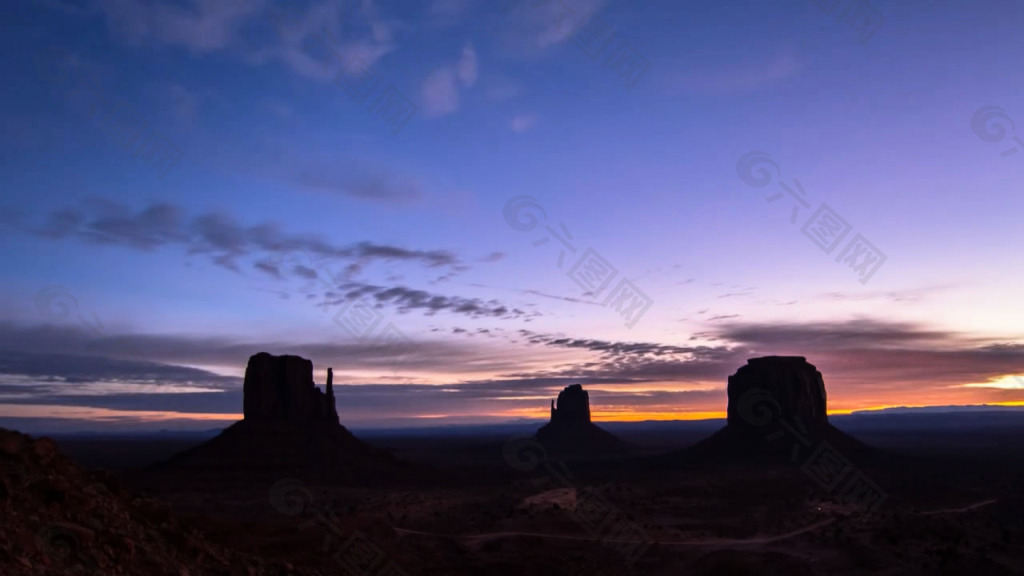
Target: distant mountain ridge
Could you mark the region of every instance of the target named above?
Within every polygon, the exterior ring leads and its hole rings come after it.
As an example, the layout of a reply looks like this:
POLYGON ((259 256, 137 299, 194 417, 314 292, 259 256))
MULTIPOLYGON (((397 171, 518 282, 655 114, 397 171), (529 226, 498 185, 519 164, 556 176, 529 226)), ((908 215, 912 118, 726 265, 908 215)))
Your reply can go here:
POLYGON ((959 405, 916 407, 909 407, 905 406, 853 411, 848 415, 859 415, 878 414, 885 413, 889 414, 904 413, 935 413, 968 412, 972 413, 996 411, 997 412, 1020 412, 1024 413, 1024 406, 1008 406, 985 404, 983 405, 959 405))
MULTIPOLYGON (((432 426, 419 426, 351 425, 345 426, 351 431, 367 437, 373 436, 412 435, 449 433, 453 435, 471 435, 481 433, 507 433, 531 431, 548 422, 543 419, 518 419, 513 421, 479 424, 440 424, 432 426)), ((901 416, 976 415, 990 413, 1024 415, 1024 406, 976 405, 953 405, 928 407, 894 407, 856 411, 846 414, 830 414, 829 418, 839 425, 858 419, 877 417, 896 418, 901 416)), ((42 426, 23 426, 18 422, 29 419, 6 418, 0 420, 0 426, 27 431, 33 435, 54 437, 167 438, 212 438, 221 432, 223 428, 175 430, 169 429, 132 431, 121 428, 110 430, 83 430, 61 431, 48 430, 42 426)), ((611 431, 669 429, 679 427, 704 427, 725 422, 724 418, 664 420, 597 421, 601 426, 611 431)))

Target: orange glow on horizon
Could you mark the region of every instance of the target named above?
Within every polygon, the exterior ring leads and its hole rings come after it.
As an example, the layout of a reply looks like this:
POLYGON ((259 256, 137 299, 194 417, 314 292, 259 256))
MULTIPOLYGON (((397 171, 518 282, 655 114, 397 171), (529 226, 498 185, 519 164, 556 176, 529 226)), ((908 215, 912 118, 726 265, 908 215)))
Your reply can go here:
MULTIPOLYGON (((90 420, 99 423, 115 421, 134 421, 140 423, 148 423, 166 421, 201 421, 231 423, 243 419, 242 413, 195 413, 160 411, 138 411, 52 405, 0 405, 0 418, 41 418, 90 420)), ((654 407, 648 410, 623 407, 619 409, 592 409, 592 419, 596 422, 688 421, 705 420, 723 420, 727 418, 726 410, 692 410, 688 411, 668 410, 663 407, 654 407)), ((856 412, 864 412, 898 408, 927 408, 931 406, 967 406, 1024 407, 1024 399, 1011 401, 953 404, 889 404, 845 407, 827 410, 829 415, 846 415, 856 412)), ((480 414, 475 416, 494 422, 524 419, 548 420, 551 408, 545 406, 536 408, 516 409, 480 414)), ((466 414, 420 414, 404 416, 411 420, 431 421, 457 418, 466 414)), ((342 412, 342 425, 357 423, 360 419, 346 419, 342 412)))
MULTIPOLYGON (((653 421, 685 421, 727 418, 727 412, 723 410, 713 411, 637 411, 596 410, 592 408, 591 417, 594 422, 630 422, 653 421)), ((847 415, 858 412, 876 411, 897 408, 927 408, 932 406, 924 405, 889 404, 840 409, 827 409, 827 415, 847 415)), ((544 409, 529 409, 509 411, 490 415, 523 418, 547 419, 550 415, 550 408, 544 409)), ((1024 407, 1024 401, 1007 401, 1005 402, 991 402, 980 404, 968 404, 963 406, 1024 407)))
POLYGON ((193 413, 162 411, 146 411, 124 410, 56 405, 4 405, 0 404, 0 417, 11 418, 40 418, 93 420, 99 422, 118 419, 133 418, 140 422, 155 422, 167 420, 228 421, 242 420, 242 413, 193 413))

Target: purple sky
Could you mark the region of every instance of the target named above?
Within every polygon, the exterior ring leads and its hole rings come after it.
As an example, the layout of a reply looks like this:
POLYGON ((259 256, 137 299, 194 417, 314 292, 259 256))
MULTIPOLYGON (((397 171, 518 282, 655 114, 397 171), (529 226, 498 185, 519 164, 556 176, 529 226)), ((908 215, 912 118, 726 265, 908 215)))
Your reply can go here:
POLYGON ((816 2, 516 2, 453 0, 274 3, 267 1, 17 0, 6 7, 0 117, 0 252, 4 269, 0 307, 0 426, 39 430, 216 426, 239 417, 241 377, 248 357, 260 351, 300 354, 313 360, 318 384, 333 366, 343 424, 369 426, 498 421, 543 417, 550 399, 567 383, 585 383, 598 419, 697 418, 725 412, 725 379, 753 355, 798 354, 823 370, 833 411, 902 405, 1024 403, 1020 231, 1024 194, 1024 110, 1019 64, 1024 6, 1016 2, 840 1, 830 15, 816 2), (374 325, 353 331, 360 309, 374 325))

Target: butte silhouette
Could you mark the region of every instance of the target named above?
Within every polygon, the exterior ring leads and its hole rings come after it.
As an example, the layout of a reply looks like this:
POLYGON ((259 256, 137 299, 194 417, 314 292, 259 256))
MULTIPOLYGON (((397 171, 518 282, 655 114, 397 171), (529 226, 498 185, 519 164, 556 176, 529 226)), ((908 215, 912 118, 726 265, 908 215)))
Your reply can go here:
POLYGON ((728 378, 727 425, 716 433, 681 452, 688 459, 699 461, 757 461, 780 462, 792 460, 794 451, 815 451, 824 441, 846 456, 870 457, 880 455, 877 451, 839 430, 829 423, 826 408, 826 392, 822 374, 802 356, 767 356, 751 359, 728 378))
POLYGON ((227 428, 214 438, 172 457, 164 465, 178 470, 190 469, 231 471, 239 473, 286 470, 332 473, 355 470, 372 464, 392 461, 389 455, 359 440, 340 424, 336 409, 333 385, 333 370, 329 368, 325 391, 318 388, 313 380, 313 366, 311 361, 295 355, 274 356, 262 351, 250 357, 246 368, 243 387, 243 419, 227 428))
POLYGON ((579 384, 574 384, 563 389, 559 394, 556 401, 552 399, 550 422, 539 429, 534 437, 548 451, 555 453, 573 453, 586 454, 601 453, 626 449, 628 445, 613 435, 592 423, 590 410, 589 393, 579 384))

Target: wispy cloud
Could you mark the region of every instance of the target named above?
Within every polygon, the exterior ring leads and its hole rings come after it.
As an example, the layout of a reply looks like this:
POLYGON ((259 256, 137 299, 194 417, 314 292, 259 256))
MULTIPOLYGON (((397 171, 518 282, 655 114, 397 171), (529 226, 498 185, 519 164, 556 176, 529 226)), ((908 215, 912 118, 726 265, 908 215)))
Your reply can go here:
POLYGON ((455 112, 459 106, 459 92, 456 82, 456 71, 448 67, 435 70, 422 82, 421 91, 424 114, 428 117, 441 117, 455 112))
MULTIPOLYGON (((865 319, 827 324, 734 323, 717 326, 705 336, 716 344, 685 346, 653 342, 588 339, 529 331, 475 330, 493 335, 490 339, 414 340, 400 346, 411 369, 445 376, 444 384, 370 384, 368 379, 345 377, 346 371, 384 370, 398 351, 376 343, 336 342, 241 341, 235 338, 90 332, 78 326, 21 326, 0 322, 1 393, 9 404, 56 404, 132 410, 172 410, 205 413, 240 409, 240 376, 245 360, 255 352, 292 353, 313 359, 319 371, 330 365, 346 367, 336 372, 350 417, 366 418, 411 416, 423 412, 457 415, 536 411, 565 384, 582 383, 593 388, 592 401, 624 411, 650 409, 667 412, 722 410, 726 378, 751 357, 772 354, 803 354, 824 373, 833 407, 837 397, 862 406, 873 398, 898 398, 902 404, 927 404, 931 398, 946 404, 963 404, 987 382, 986 401, 1022 400, 1024 389, 1011 377, 1024 371, 1024 346, 904 324, 865 319), (237 377, 223 376, 195 366, 236 366, 237 377), (478 374, 465 380, 459 374, 478 374)), ((470 317, 504 319, 515 313, 478 300, 421 293, 409 289, 353 285, 350 294, 411 310, 462 312, 470 317)), ((457 328, 459 335, 468 336, 471 331, 457 328)))
POLYGON ((769 57, 755 60, 749 60, 735 64, 708 66, 678 73, 668 79, 668 85, 671 92, 698 93, 740 92, 758 89, 773 85, 796 76, 803 69, 803 61, 792 51, 785 51, 769 57))
MULTIPOLYGON (((155 392, 162 388, 180 389, 184 385, 219 390, 222 386, 235 384, 238 379, 219 375, 209 371, 191 367, 128 359, 121 359, 99 356, 62 354, 58 352, 27 352, 7 349, 0 363, 0 373, 42 378, 50 383, 51 393, 69 392, 69 384, 79 384, 97 382, 130 382, 151 385, 155 392)), ((78 393, 85 393, 81 387, 73 389, 78 393)))
POLYGON ((465 88, 469 88, 476 84, 478 73, 478 63, 475 49, 470 45, 465 45, 459 59, 454 65, 444 66, 431 72, 423 82, 421 89, 421 95, 425 115, 429 117, 438 117, 450 114, 458 110, 460 105, 460 85, 465 88))
POLYGON ((458 24, 463 21, 470 11, 474 4, 474 0, 433 0, 430 2, 428 27, 442 29, 449 28, 458 24))
POLYGON ((340 73, 358 75, 375 66, 381 58, 397 49, 392 28, 378 13, 373 1, 349 5, 328 0, 314 5, 301 14, 285 15, 276 9, 263 16, 275 31, 278 43, 253 51, 248 58, 258 63, 271 59, 281 61, 298 75, 330 82, 340 73))
POLYGON ((565 44, 595 17, 608 2, 604 0, 533 0, 514 3, 508 13, 502 15, 501 25, 496 31, 495 40, 504 55, 513 58, 534 58, 542 55, 565 44))
POLYGON ((224 49, 234 44, 238 38, 239 27, 243 21, 262 11, 269 0, 195 0, 186 7, 179 3, 161 2, 146 2, 142 0, 97 0, 96 5, 106 18, 107 24, 114 36, 130 44, 152 43, 183 47, 193 53, 200 54, 224 49))
POLYGON ((833 301, 850 301, 881 300, 893 302, 919 302, 938 292, 959 286, 956 284, 943 284, 897 290, 860 292, 856 293, 838 292, 823 293, 817 297, 833 301))
POLYGON ((573 0, 569 1, 553 0, 549 0, 542 2, 534 2, 530 21, 538 28, 535 42, 539 47, 545 48, 563 43, 573 36, 590 18, 600 10, 605 2, 601 0, 573 0), (566 6, 573 11, 571 18, 566 13, 566 6))
POLYGON ((392 203, 407 203, 422 199, 422 187, 416 179, 396 175, 383 170, 346 170, 335 167, 318 168, 306 169, 296 174, 296 182, 305 187, 335 193, 355 198, 392 203))
POLYGON ((526 312, 518 308, 510 307, 494 299, 485 301, 480 299, 436 294, 403 286, 384 287, 360 283, 346 283, 339 286, 340 296, 326 301, 327 306, 366 298, 370 298, 379 305, 388 304, 393 305, 401 314, 414 310, 425 310, 429 316, 441 311, 464 315, 473 318, 486 317, 504 319, 532 318, 540 315, 536 312, 526 312))
POLYGON ((490 76, 484 82, 484 94, 489 101, 495 103, 503 103, 514 99, 523 94, 524 89, 521 84, 503 76, 490 76))
POLYGON ((352 75, 362 74, 386 55, 397 50, 392 25, 379 14, 374 2, 345 3, 326 0, 313 3, 303 10, 281 9, 270 0, 191 0, 183 4, 166 0, 96 0, 95 9, 102 13, 113 36, 124 43, 137 45, 182 47, 197 56, 223 50, 254 64, 276 61, 281 62, 297 75, 329 82, 340 72, 352 75), (269 43, 253 46, 251 38, 242 34, 243 27, 253 23, 272 30, 272 39, 269 43))
MULTIPOLYGON (((613 378, 647 378, 681 382, 697 380, 722 382, 750 357, 769 355, 803 355, 822 370, 828 381, 853 386, 861 392, 877 392, 881 398, 889 394, 908 396, 918 392, 922 396, 949 394, 965 385, 999 381, 1007 375, 1024 372, 1024 345, 993 338, 965 335, 909 323, 899 323, 870 319, 856 319, 829 323, 790 323, 720 322, 698 337, 709 344, 693 346, 677 346, 657 343, 577 339, 519 330, 528 345, 582 349, 600 353, 600 359, 544 372, 544 376, 601 376, 613 378)), ((1005 400, 1024 400, 1015 387, 1004 387, 1005 400)))
POLYGON ((537 120, 536 116, 532 114, 521 114, 521 115, 514 116, 510 123, 510 127, 513 132, 522 133, 531 129, 535 124, 537 120))
POLYGON ((474 86, 477 80, 478 72, 478 62, 475 49, 470 45, 466 45, 463 49, 461 57, 457 65, 457 70, 459 79, 465 87, 470 87, 474 86))
POLYGON ((344 245, 333 244, 319 237, 283 232, 276 223, 268 222, 245 226, 227 214, 210 212, 187 218, 182 207, 168 203, 156 203, 136 211, 110 200, 98 199, 85 206, 53 211, 44 227, 32 229, 38 235, 52 239, 75 238, 93 243, 123 246, 141 250, 150 250, 167 245, 181 246, 188 254, 207 254, 216 265, 238 271, 237 259, 247 255, 283 257, 300 251, 321 258, 335 258, 350 262, 355 273, 367 263, 377 260, 388 260, 414 262, 432 268, 445 268, 453 272, 466 269, 452 252, 441 250, 419 250, 366 242, 344 245))

